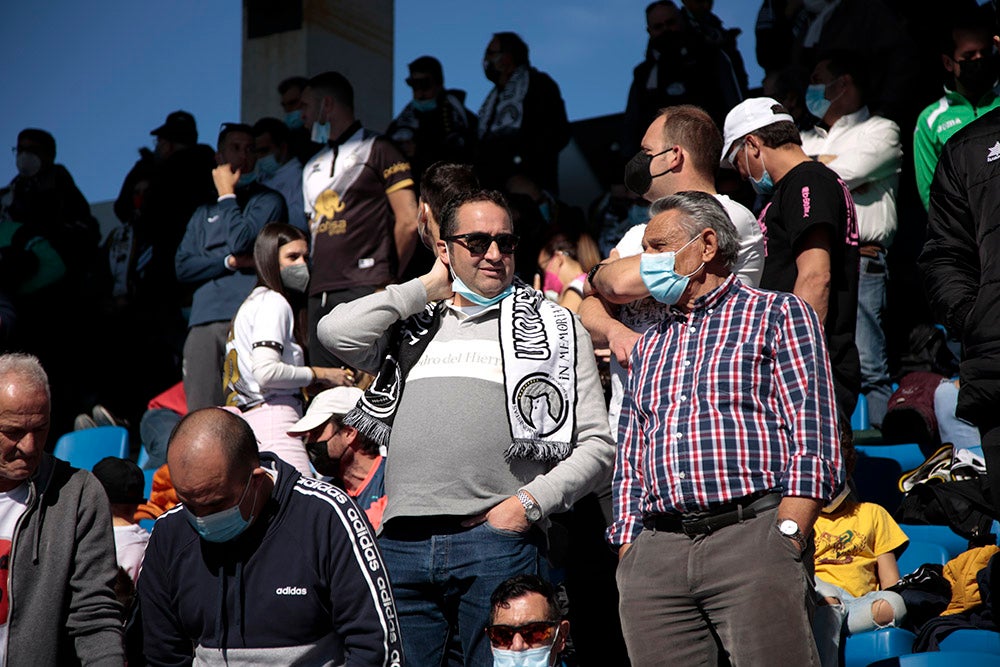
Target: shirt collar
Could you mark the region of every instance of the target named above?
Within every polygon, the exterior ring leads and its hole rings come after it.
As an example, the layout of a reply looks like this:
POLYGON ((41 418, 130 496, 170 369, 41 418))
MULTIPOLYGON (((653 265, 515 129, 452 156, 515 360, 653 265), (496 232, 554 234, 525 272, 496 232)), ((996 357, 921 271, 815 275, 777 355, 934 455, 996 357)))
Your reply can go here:
POLYGON ((1000 84, 999 84, 985 94, 976 102, 971 101, 956 91, 944 86, 945 97, 948 101, 950 105, 956 105, 973 107, 978 108, 987 106, 993 102, 1000 93, 1000 84))
POLYGON ((830 128, 824 128, 821 123, 815 126, 816 131, 822 131, 824 135, 829 133, 836 129, 845 129, 864 122, 872 116, 867 106, 863 106, 855 112, 840 117, 830 128))
POLYGON ((735 274, 730 274, 720 286, 708 293, 696 299, 689 315, 705 311, 712 310, 718 306, 732 294, 739 289, 740 283, 735 274))

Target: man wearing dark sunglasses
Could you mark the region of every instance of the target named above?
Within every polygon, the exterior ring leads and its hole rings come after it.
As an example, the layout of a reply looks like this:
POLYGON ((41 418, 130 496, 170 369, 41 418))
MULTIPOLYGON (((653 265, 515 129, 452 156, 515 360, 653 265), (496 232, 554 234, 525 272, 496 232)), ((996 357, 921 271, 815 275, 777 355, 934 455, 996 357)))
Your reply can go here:
POLYGON ((518 242, 503 195, 492 190, 460 193, 442 206, 436 264, 424 276, 336 307, 319 325, 320 342, 356 367, 380 374, 344 422, 388 447, 385 483, 387 503, 379 542, 389 571, 408 663, 418 665, 440 665, 455 626, 466 666, 492 665, 490 643, 483 630, 490 618, 489 596, 498 585, 516 574, 541 574, 548 514, 570 507, 583 495, 606 482, 614 450, 590 338, 569 312, 514 278, 514 253, 518 242))
POLYGON ((553 587, 545 580, 533 575, 518 575, 503 582, 492 594, 490 624, 485 628, 493 653, 495 667, 502 667, 510 665, 524 665, 532 667, 546 667, 557 664, 569 636, 570 623, 561 616, 553 587))
POLYGON ((471 161, 474 155, 478 119, 464 104, 466 93, 462 90, 445 89, 442 64, 432 56, 421 56, 409 64, 409 75, 406 82, 413 92, 413 99, 390 124, 386 134, 411 162, 412 172, 418 185, 425 169, 437 161, 466 163, 471 161))

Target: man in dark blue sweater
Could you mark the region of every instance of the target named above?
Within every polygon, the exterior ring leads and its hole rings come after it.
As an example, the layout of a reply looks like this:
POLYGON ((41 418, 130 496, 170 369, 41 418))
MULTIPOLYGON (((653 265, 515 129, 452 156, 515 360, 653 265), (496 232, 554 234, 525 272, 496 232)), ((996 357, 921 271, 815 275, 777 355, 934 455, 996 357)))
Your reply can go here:
POLYGON ((303 478, 295 469, 266 453, 259 455, 252 430, 243 419, 223 410, 211 408, 190 413, 178 426, 169 445, 168 466, 181 504, 157 520, 138 583, 143 633, 143 652, 150 665, 207 664, 325 664, 355 666, 399 666, 403 661, 393 596, 374 533, 361 510, 343 491, 323 481, 303 478))

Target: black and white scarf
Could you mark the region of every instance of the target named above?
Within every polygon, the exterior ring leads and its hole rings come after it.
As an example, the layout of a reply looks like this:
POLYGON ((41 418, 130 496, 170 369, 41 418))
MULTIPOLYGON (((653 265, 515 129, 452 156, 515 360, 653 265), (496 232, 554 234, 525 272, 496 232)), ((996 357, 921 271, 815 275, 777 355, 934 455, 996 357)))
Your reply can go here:
MULTIPOLYGON (((500 302, 498 322, 506 400, 506 410, 512 439, 505 453, 505 460, 520 459, 555 463, 570 456, 576 427, 576 351, 575 319, 569 311, 545 299, 543 294, 516 280, 513 293, 500 302)), ((344 421, 381 446, 388 446, 391 429, 408 374, 438 331, 445 306, 443 302, 427 304, 423 311, 395 324, 385 357, 377 377, 344 421)))
POLYGON ((521 66, 515 70, 502 89, 494 87, 484 101, 479 111, 479 133, 480 139, 490 134, 502 136, 516 134, 520 129, 523 119, 523 109, 524 99, 528 90, 530 78, 530 69, 526 66, 521 66))

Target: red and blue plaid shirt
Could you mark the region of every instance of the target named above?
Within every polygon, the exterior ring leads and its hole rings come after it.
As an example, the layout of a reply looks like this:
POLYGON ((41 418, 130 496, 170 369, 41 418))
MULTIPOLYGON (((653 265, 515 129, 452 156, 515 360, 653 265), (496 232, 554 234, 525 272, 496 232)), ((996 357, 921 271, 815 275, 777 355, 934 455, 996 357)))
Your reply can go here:
POLYGON ((631 542, 643 528, 643 517, 659 514, 678 515, 700 511, 760 491, 779 489, 786 495, 829 500, 844 479, 829 358, 817 315, 803 300, 791 294, 751 289, 731 275, 719 288, 698 299, 689 315, 673 309, 661 323, 647 330, 635 346, 623 404, 613 488, 616 519, 608 530, 608 541, 616 546, 631 542))

